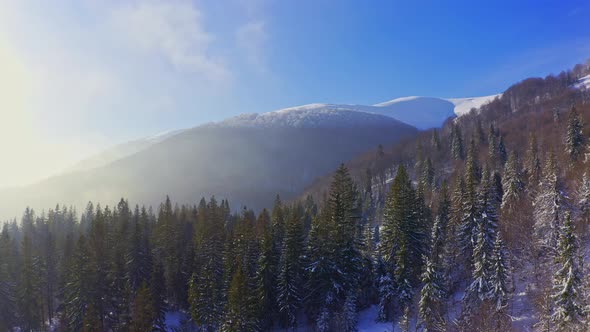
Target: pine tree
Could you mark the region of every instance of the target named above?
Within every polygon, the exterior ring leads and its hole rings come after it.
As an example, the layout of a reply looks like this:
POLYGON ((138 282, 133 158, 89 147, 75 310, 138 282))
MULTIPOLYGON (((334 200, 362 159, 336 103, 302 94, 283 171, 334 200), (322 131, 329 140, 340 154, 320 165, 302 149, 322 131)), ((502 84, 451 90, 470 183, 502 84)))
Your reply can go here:
POLYGON ((489 298, 489 293, 491 289, 492 263, 491 259, 493 255, 494 245, 497 235, 497 223, 498 219, 494 202, 491 193, 493 189, 490 178, 486 170, 478 199, 478 204, 481 210, 481 216, 477 223, 476 243, 473 252, 473 273, 472 271, 473 281, 468 288, 467 299, 478 299, 482 301, 489 298))
POLYGON ((561 182, 558 176, 558 172, 554 154, 550 154, 547 159, 543 172, 543 178, 539 185, 539 189, 533 203, 535 220, 534 229, 535 236, 542 248, 553 251, 557 244, 559 230, 563 216, 566 203, 565 196, 561 182))
POLYGON ((481 212, 478 200, 477 187, 480 175, 479 171, 479 167, 477 163, 475 147, 472 141, 466 163, 465 172, 465 190, 461 201, 460 222, 459 220, 458 238, 460 242, 462 252, 464 257, 472 257, 473 250, 477 242, 478 223, 481 218, 481 212))
POLYGON ((310 292, 307 308, 312 312, 314 317, 319 318, 320 310, 328 310, 328 316, 332 317, 342 310, 348 294, 352 291, 356 291, 360 281, 360 277, 363 260, 361 249, 362 243, 360 227, 361 215, 358 204, 358 195, 354 184, 345 166, 341 165, 334 175, 328 198, 319 216, 314 222, 310 236, 310 263, 308 269, 310 273, 307 287, 310 292))
POLYGON ((560 230, 560 236, 558 244, 558 254, 556 257, 556 264, 558 264, 558 269, 554 274, 552 299, 554 303, 554 307, 551 319, 562 329, 579 327, 584 318, 584 308, 582 288, 582 273, 579 262, 577 241, 575 236, 569 211, 565 216, 565 220, 560 230))
POLYGON ((228 291, 228 298, 225 318, 222 326, 221 327, 221 331, 255 331, 258 329, 252 299, 248 294, 248 286, 247 277, 243 267, 239 263, 231 280, 228 291))
POLYGON ((299 209, 296 208, 291 211, 286 228, 285 238, 282 250, 279 267, 277 298, 277 302, 284 326, 290 328, 295 328, 297 324, 297 311, 301 306, 303 294, 302 295, 304 263, 303 259, 304 237, 301 217, 299 213, 299 209))
POLYGON ((83 322, 88 306, 93 300, 91 290, 91 274, 92 272, 89 259, 90 255, 88 251, 88 245, 85 237, 82 235, 78 240, 71 267, 67 272, 67 277, 64 292, 64 310, 65 322, 69 328, 75 331, 81 330, 83 326, 83 322))
MULTIPOLYGON (((391 192, 388 196, 385 209, 384 222, 380 249, 385 267, 385 273, 381 281, 392 283, 387 279, 391 277, 402 309, 409 306, 413 293, 413 288, 417 283, 418 272, 422 267, 422 257, 426 252, 426 238, 424 231, 424 225, 420 224, 417 213, 416 195, 404 166, 400 166, 391 188, 391 192)), ((383 300, 392 297, 391 286, 383 283, 381 287, 381 293, 382 303, 385 304, 383 300)))
POLYGON ((510 280, 509 273, 509 269, 505 245, 501 238, 500 233, 498 233, 495 240, 493 252, 491 257, 490 294, 490 298, 495 304, 498 311, 503 309, 506 305, 509 293, 509 284, 510 280))
POLYGON ((32 241, 29 234, 25 233, 22 243, 22 254, 23 258, 21 272, 18 287, 18 298, 17 302, 21 325, 24 330, 38 330, 43 324, 41 291, 41 282, 39 274, 39 258, 33 251, 32 241))
POLYGON ((464 157, 463 139, 460 128, 458 125, 454 124, 451 127, 450 141, 451 143, 451 153, 454 159, 458 159, 462 160, 464 157))
POLYGON ((258 224, 262 226, 261 252, 258 258, 258 267, 256 273, 256 291, 259 302, 258 314, 260 321, 261 329, 268 329, 272 326, 273 320, 277 316, 276 293, 276 280, 278 273, 278 254, 275 250, 273 238, 273 231, 268 211, 264 208, 258 219, 258 224))
POLYGON ((216 329, 221 321, 224 307, 223 294, 223 274, 231 271, 224 271, 223 252, 224 241, 223 224, 221 209, 213 197, 210 201, 207 205, 203 199, 199 205, 197 228, 195 232, 195 254, 196 268, 190 281, 189 294, 189 300, 191 311, 191 315, 196 323, 202 326, 206 329, 216 329))
POLYGON ((580 228, 582 234, 586 234, 588 229, 590 226, 590 178, 587 172, 584 172, 578 191, 578 207, 580 211, 580 216, 581 230, 580 228))
POLYGON ((524 190, 524 184, 521 175, 518 162, 518 158, 515 152, 512 152, 509 157, 505 169, 502 183, 502 187, 504 191, 502 198, 501 206, 503 210, 507 209, 512 210, 516 205, 519 201, 524 190))
POLYGON ((575 107, 573 107, 569 113, 567 131, 565 141, 566 147, 566 151, 572 161, 576 161, 580 156, 582 154, 585 142, 585 138, 583 132, 583 123, 581 118, 575 107))
POLYGON ((529 183, 535 185, 540 181, 541 177, 541 162, 538 149, 537 138, 535 134, 531 133, 529 137, 529 146, 527 152, 525 167, 528 177, 529 183))
POLYGON ((439 133, 437 129, 432 130, 431 145, 436 151, 440 151, 441 146, 439 133))
POLYGON ((433 263, 431 259, 426 257, 425 260, 425 269, 421 277, 423 285, 420 295, 419 308, 419 313, 424 332, 431 331, 444 330, 444 318, 442 314, 443 306, 443 301, 445 296, 444 287, 444 278, 437 265, 433 263))
POLYGON ((13 243, 8 230, 8 225, 4 223, 0 237, 0 330, 4 330, 9 331, 12 327, 16 325, 14 314, 16 311, 16 307, 15 288, 16 282, 10 272, 17 263, 16 260, 16 253, 13 249, 13 243))
POLYGON ((430 158, 426 158, 422 165, 419 182, 419 186, 418 191, 419 191, 425 194, 434 187, 434 169, 430 158))
POLYGON ((153 330, 156 315, 153 302, 149 288, 145 280, 143 281, 137 292, 133 303, 131 324, 130 327, 130 331, 137 332, 149 331, 153 330))

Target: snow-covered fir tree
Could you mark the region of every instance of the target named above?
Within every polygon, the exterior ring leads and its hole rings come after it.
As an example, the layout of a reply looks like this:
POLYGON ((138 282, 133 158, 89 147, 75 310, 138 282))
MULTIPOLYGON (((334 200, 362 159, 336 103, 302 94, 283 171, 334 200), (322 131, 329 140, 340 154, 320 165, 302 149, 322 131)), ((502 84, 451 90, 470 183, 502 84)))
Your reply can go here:
POLYGON ((421 281, 423 286, 420 292, 419 309, 419 315, 425 332, 426 331, 434 331, 443 330, 444 325, 443 302, 446 294, 445 293, 444 286, 446 282, 439 266, 433 262, 430 258, 426 257, 424 271, 421 277, 421 281))
POLYGON ((473 273, 472 271, 473 280, 466 294, 468 301, 474 301, 476 298, 482 301, 490 297, 492 270, 492 259, 494 248, 494 242, 497 236, 497 225, 498 219, 495 204, 492 193, 493 188, 487 169, 484 173, 482 185, 478 195, 478 204, 481 210, 480 218, 477 223, 476 243, 473 252, 473 273))
POLYGON ((516 205, 521 198, 524 190, 524 185, 517 156, 515 152, 512 152, 509 157, 505 167, 502 185, 503 193, 501 207, 503 211, 507 209, 510 210, 516 205))
POLYGON ((301 308, 303 295, 302 295, 304 276, 304 255, 303 251, 304 247, 304 237, 301 216, 298 209, 294 208, 288 217, 286 228, 285 237, 279 265, 279 272, 277 280, 277 303, 283 326, 287 328, 294 328, 297 324, 297 311, 301 308))
POLYGON ((587 231, 590 226, 590 178, 587 172, 584 172, 581 182, 580 181, 578 191, 577 193, 578 197, 577 204, 580 214, 580 224, 581 228, 580 230, 582 234, 586 234, 587 231))
POLYGON ((583 132, 583 123, 581 118, 575 107, 572 107, 568 117, 568 125, 565 140, 566 150, 572 161, 576 161, 580 157, 583 152, 585 142, 585 138, 583 132))
POLYGON ((479 169, 477 162, 477 156, 474 143, 472 142, 469 154, 466 161, 465 174, 465 191, 461 201, 461 207, 458 233, 458 238, 460 242, 463 257, 472 257, 472 253, 477 241, 478 224, 481 218, 481 211, 479 206, 477 188, 480 176, 479 169))
POLYGON ((534 226, 534 234, 541 247, 548 250, 553 251, 556 247, 559 236, 559 231, 565 210, 566 204, 566 195, 559 178, 555 157, 551 152, 547 158, 545 166, 543 170, 543 177, 539 185, 538 191, 533 203, 535 223, 534 226))
POLYGON ((556 258, 557 270, 554 275, 553 282, 553 290, 552 297, 554 306, 551 318, 554 323, 561 329, 568 329, 575 330, 580 327, 584 320, 585 313, 584 294, 582 290, 582 284, 583 272, 580 266, 580 260, 577 240, 575 236, 570 213, 567 211, 563 225, 561 226, 556 258))
POLYGON ((490 288, 490 299, 495 303, 496 309, 499 311, 505 307, 510 293, 510 269, 505 245, 499 232, 498 232, 495 239, 494 246, 490 262, 491 263, 490 288))

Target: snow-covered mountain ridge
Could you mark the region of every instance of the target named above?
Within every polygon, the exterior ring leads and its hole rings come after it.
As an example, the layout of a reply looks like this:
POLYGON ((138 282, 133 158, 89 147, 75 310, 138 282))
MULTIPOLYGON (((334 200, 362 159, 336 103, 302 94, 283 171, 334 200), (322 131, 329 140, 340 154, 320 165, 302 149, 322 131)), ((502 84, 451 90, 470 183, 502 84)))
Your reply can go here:
MULTIPOLYGON (((426 129, 441 126, 449 117, 460 116, 467 113, 473 108, 478 108, 502 95, 498 94, 489 96, 468 98, 442 98, 415 96, 404 97, 373 105, 334 104, 326 103, 316 103, 286 108, 264 113, 253 113, 243 114, 220 121, 202 125, 201 127, 222 127, 235 128, 239 127, 280 128, 356 128, 363 126, 384 127, 396 124, 400 121, 420 129, 426 129)), ((101 167, 146 149, 167 139, 182 133, 189 129, 168 131, 140 139, 117 145, 94 156, 78 163, 66 171, 81 171, 101 167)))
POLYGON ((374 123, 398 120, 411 125, 419 129, 426 129, 441 126, 445 120, 451 117, 466 114, 473 108, 478 108, 500 96, 499 94, 490 96, 467 98, 454 98, 446 99, 440 98, 415 96, 399 98, 389 101, 373 105, 343 104, 317 103, 287 108, 261 114, 255 113, 241 115, 213 124, 215 126, 244 127, 273 127, 278 126, 301 127, 353 127, 361 122, 367 122, 374 123))

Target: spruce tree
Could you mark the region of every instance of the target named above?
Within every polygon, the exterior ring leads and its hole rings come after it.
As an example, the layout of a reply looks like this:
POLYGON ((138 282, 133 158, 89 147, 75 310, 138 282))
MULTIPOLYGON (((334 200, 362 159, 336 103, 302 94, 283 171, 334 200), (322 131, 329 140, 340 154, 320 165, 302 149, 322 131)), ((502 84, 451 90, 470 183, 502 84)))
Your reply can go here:
POLYGON ((541 248, 546 250, 553 251, 556 247, 559 236, 559 231, 565 210, 566 204, 563 186, 558 175, 558 171, 554 154, 550 154, 547 159, 543 172, 543 177, 539 185, 539 189, 533 203, 535 220, 534 229, 535 236, 541 248))
POLYGON ((253 299, 248 294, 248 285, 246 273, 239 262, 238 266, 231 280, 228 291, 228 298, 225 317, 220 331, 254 331, 258 330, 253 303, 253 299))
POLYGON ((41 289, 41 282, 39 274, 39 259, 34 251, 32 241, 29 234, 25 233, 22 242, 22 263, 21 272, 18 285, 18 298, 17 300, 20 324, 24 330, 38 330, 43 324, 41 289))
POLYGON ((502 187, 504 191, 502 198, 501 206, 503 210, 511 210, 514 208, 521 198, 524 190, 524 184, 522 179, 519 165, 517 156, 515 152, 512 152, 509 157, 505 169, 502 183, 502 187))
POLYGON ((566 213, 564 222, 560 229, 560 234, 555 262, 558 266, 553 279, 553 292, 552 296, 554 307, 551 319, 555 324, 562 329, 571 328, 571 329, 580 328, 580 325, 584 318, 584 308, 582 286, 582 272, 580 266, 580 258, 578 255, 578 247, 577 240, 575 236, 571 219, 570 212, 566 213))
POLYGON ((329 195, 320 216, 316 219, 310 235, 310 246, 311 260, 308 268, 310 272, 308 287, 311 293, 309 298, 308 307, 319 319, 321 310, 327 310, 330 317, 342 311, 347 297, 352 292, 356 292, 360 281, 360 277, 363 260, 361 250, 362 242, 360 228, 360 214, 357 190, 345 166, 341 165, 334 175, 331 185, 329 195))
POLYGON ((463 139, 460 127, 458 125, 454 124, 451 127, 450 139, 451 145, 451 153, 454 159, 462 160, 464 158, 464 154, 463 139))
POLYGON ((4 330, 8 331, 17 324, 14 315, 16 311, 16 305, 15 288, 16 282, 10 272, 17 263, 16 260, 16 252, 12 249, 13 245, 12 240, 8 231, 8 225, 4 223, 0 237, 0 330, 4 330))
POLYGON ((217 329, 222 319, 224 304, 223 288, 224 264, 223 260, 224 244, 223 224, 221 208, 212 197, 207 205, 203 199, 199 205, 197 227, 195 234, 195 256, 196 266, 190 282, 189 293, 189 299, 191 315, 195 322, 207 329, 217 329))
POLYGON ((272 326, 273 320, 277 316, 276 293, 276 280, 278 273, 278 254, 275 250, 273 238, 273 231, 268 211, 264 208, 258 218, 258 223, 262 229, 261 250, 258 260, 258 267, 256 273, 256 291, 259 302, 258 309, 258 314, 260 321, 260 325, 262 329, 268 329, 272 326))
POLYGON ((445 294, 444 287, 445 282, 439 267, 429 258, 425 258, 425 269, 422 274, 421 279, 423 286, 420 293, 419 310, 419 314, 422 324, 424 332, 431 331, 444 330, 444 318, 442 314, 445 294))
POLYGON ((283 326, 289 328, 295 328, 297 324, 297 310, 301 307, 303 295, 304 267, 303 255, 304 241, 303 226, 299 209, 296 208, 292 210, 287 222, 285 236, 279 266, 279 272, 277 282, 278 286, 277 295, 277 302, 283 326))
POLYGON ((541 161, 539 155, 537 139, 535 133, 531 133, 528 140, 529 144, 527 151, 526 156, 525 168, 528 175, 528 180, 530 184, 535 185, 540 181, 542 172, 541 161))
POLYGON ((143 281, 137 292, 137 293, 133 302, 132 317, 129 330, 132 332, 137 332, 150 331, 154 329, 154 323, 156 319, 156 314, 150 290, 146 282, 143 281))
POLYGON ((481 210, 480 218, 477 223, 476 243, 473 252, 472 260, 473 264, 473 281, 468 288, 467 296, 471 300, 478 299, 482 301, 489 298, 489 293, 491 289, 492 263, 491 259, 493 255, 494 245, 498 232, 497 227, 497 223, 498 219, 492 194, 493 188, 490 177, 486 169, 484 173, 484 178, 478 197, 478 204, 481 210))
POLYGON ((577 161, 581 154, 582 154, 585 142, 585 138, 583 132, 583 123, 581 118, 575 107, 572 107, 570 113, 569 111, 567 132, 565 137, 566 151, 572 161, 577 161))
POLYGON ((496 310, 501 311, 506 305, 510 290, 509 288, 510 278, 509 274, 510 272, 506 250, 503 240, 502 241, 501 237, 499 232, 496 237, 490 263, 491 263, 490 288, 490 298, 495 304, 496 310))
POLYGON ((581 183, 580 182, 577 194, 578 196, 578 206, 580 213, 579 218, 580 216, 581 232, 582 234, 586 234, 589 226, 590 226, 590 178, 587 172, 584 172, 581 183))
POLYGON ((409 307, 413 294, 413 289, 417 284, 419 274, 415 273, 422 268, 422 255, 426 253, 426 238, 423 226, 418 218, 416 199, 416 195, 404 166, 400 166, 387 199, 385 210, 383 230, 381 237, 382 242, 380 248, 385 267, 385 274, 382 278, 381 295, 382 303, 385 307, 384 299, 392 298, 391 289, 392 282, 395 289, 395 295, 399 300, 400 306, 404 308, 409 307))

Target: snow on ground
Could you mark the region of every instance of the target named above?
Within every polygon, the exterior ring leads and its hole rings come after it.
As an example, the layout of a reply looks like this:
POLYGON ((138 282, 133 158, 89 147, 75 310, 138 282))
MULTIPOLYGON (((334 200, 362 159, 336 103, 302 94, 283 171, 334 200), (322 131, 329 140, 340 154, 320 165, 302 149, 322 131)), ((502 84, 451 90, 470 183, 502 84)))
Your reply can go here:
POLYGON ((374 305, 360 312, 358 318, 358 323, 357 327, 359 332, 392 332, 394 326, 392 322, 377 322, 376 320, 378 316, 378 307, 374 305))
POLYGON ((165 320, 166 330, 171 332, 174 331, 179 330, 184 327, 184 323, 189 321, 190 317, 186 313, 179 311, 168 311, 165 315, 165 320))

